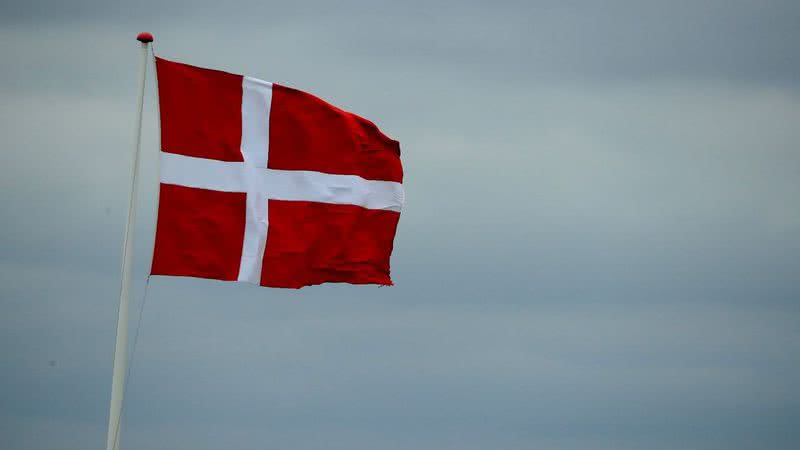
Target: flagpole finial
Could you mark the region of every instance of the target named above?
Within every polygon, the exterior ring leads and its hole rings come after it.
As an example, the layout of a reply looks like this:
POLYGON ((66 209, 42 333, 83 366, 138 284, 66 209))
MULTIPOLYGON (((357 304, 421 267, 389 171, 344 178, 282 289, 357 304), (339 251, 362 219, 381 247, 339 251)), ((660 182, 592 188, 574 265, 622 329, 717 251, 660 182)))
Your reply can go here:
POLYGON ((143 43, 146 43, 153 42, 154 39, 152 34, 148 32, 142 32, 137 35, 137 40, 143 43))

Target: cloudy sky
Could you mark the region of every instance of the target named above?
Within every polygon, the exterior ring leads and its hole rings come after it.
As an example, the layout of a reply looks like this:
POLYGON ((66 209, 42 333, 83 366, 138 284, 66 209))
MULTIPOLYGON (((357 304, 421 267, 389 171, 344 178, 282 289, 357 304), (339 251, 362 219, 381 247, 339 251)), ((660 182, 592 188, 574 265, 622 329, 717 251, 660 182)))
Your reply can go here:
MULTIPOLYGON (((304 89, 374 121, 402 144, 407 203, 400 222, 392 263, 395 288, 322 286, 293 291, 183 278, 151 279, 130 377, 122 435, 122 449, 472 450, 499 449, 790 449, 800 442, 800 243, 800 5, 792 1, 457 1, 228 2, 204 0, 183 4, 149 0, 130 2, 3 1, 0 7, 0 385, 0 448, 45 450, 104 449, 136 93, 139 30, 153 31, 160 56, 275 81, 304 89)), ((135 331, 152 245, 158 140, 151 65, 146 100, 131 333, 135 331)))

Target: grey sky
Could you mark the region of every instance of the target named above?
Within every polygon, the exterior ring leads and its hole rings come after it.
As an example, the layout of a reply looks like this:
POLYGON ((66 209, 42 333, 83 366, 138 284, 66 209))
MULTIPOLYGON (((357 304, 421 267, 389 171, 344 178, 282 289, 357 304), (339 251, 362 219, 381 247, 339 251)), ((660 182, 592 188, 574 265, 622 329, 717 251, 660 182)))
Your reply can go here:
MULTIPOLYGON (((332 449, 667 449, 796 448, 800 433, 800 211, 800 83, 800 5, 790 1, 617 2, 452 2, 174 3, 144 2, 4 2, 0 7, 0 135, 0 447, 4 449, 101 449, 105 445, 121 246, 134 113, 139 30, 153 31, 160 56, 290 84, 372 119, 402 144, 407 196, 392 263, 395 288, 328 285, 291 292, 193 279, 152 279, 126 401, 122 448, 207 450, 227 448, 332 449)), ((151 249, 155 191, 156 117, 151 67, 146 104, 136 257, 135 325, 151 249)))

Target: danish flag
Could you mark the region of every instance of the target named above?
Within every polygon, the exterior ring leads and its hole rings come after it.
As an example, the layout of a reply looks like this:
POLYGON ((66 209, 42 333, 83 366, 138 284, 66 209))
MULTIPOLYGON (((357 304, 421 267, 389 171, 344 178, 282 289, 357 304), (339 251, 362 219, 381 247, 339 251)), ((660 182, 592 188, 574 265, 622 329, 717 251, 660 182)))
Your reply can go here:
POLYGON ((306 92, 252 78, 156 58, 161 126, 160 192, 152 270, 153 275, 185 276, 247 282, 264 286, 295 288, 327 282, 391 285, 390 258, 404 195, 399 143, 383 134, 372 122, 333 106, 306 92))

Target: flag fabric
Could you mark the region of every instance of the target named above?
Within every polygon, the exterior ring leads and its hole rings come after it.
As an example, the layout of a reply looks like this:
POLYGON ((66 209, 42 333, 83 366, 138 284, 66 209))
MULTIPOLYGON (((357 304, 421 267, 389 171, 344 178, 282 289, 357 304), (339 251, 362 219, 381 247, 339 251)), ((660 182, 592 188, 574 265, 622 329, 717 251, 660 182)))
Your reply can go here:
POLYGON ((161 126, 160 192, 152 270, 153 275, 185 276, 247 282, 264 286, 294 288, 328 282, 391 285, 390 258, 404 195, 399 143, 383 134, 372 122, 336 107, 306 92, 252 78, 156 58, 161 126))

